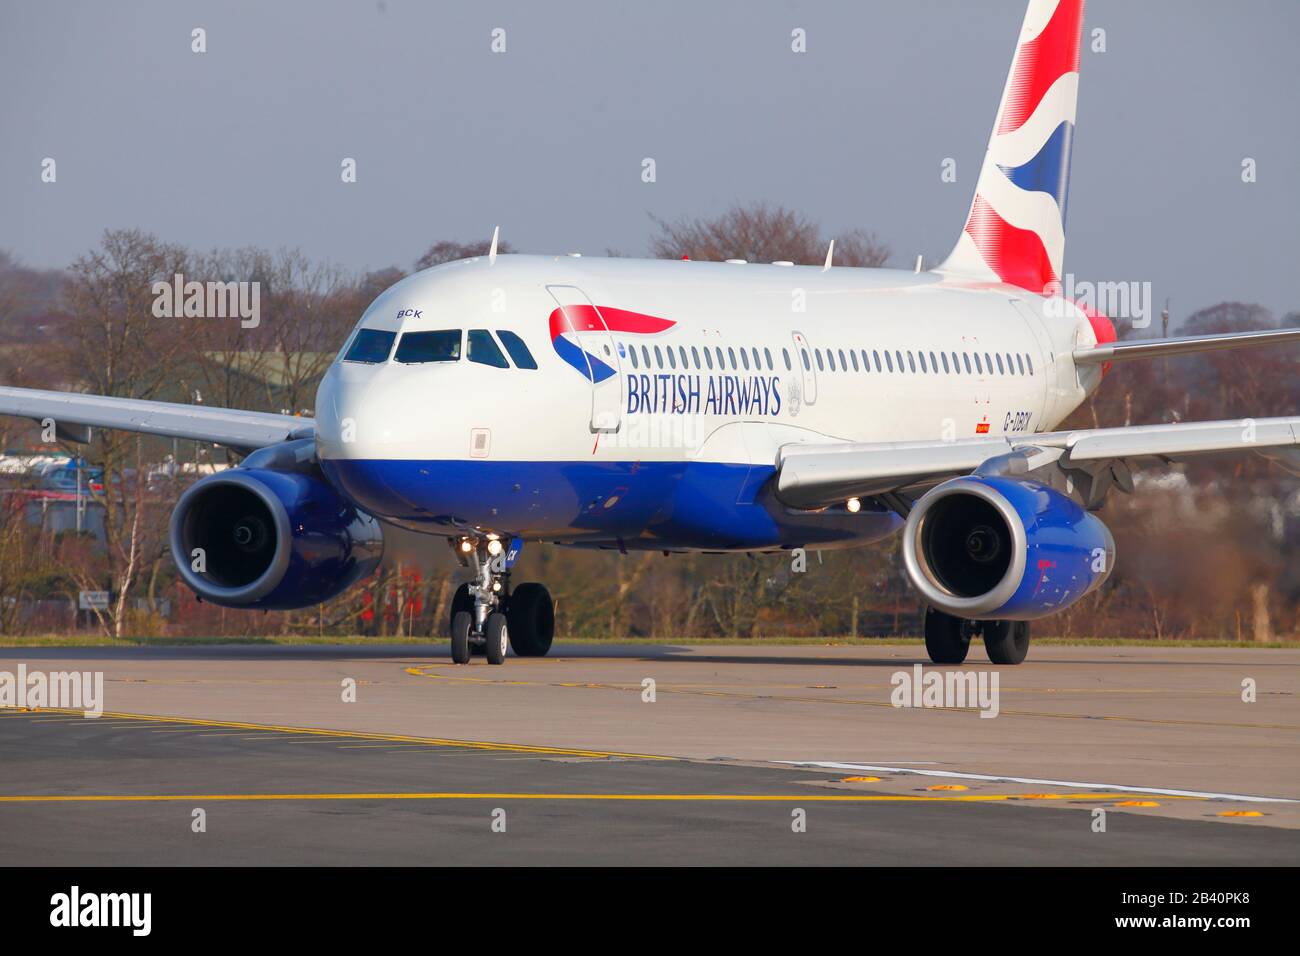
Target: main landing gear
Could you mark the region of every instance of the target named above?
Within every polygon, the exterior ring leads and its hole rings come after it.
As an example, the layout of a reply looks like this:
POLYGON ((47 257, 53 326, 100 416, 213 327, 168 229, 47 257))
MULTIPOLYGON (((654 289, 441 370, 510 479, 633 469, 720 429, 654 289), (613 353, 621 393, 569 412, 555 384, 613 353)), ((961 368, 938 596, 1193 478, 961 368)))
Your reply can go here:
POLYGON ((539 583, 523 583, 512 590, 510 586, 510 566, 503 543, 495 535, 478 539, 466 537, 451 542, 463 566, 473 569, 475 580, 460 585, 453 598, 450 611, 451 656, 454 663, 465 665, 473 654, 481 654, 493 665, 503 664, 509 646, 517 656, 543 656, 550 650, 554 634, 554 604, 547 589, 539 583))
POLYGON ((982 637, 990 662, 1001 665, 1017 665, 1024 661, 1029 648, 1030 638, 1029 622, 1020 621, 983 621, 962 619, 928 606, 925 612, 925 641, 927 652, 934 664, 962 664, 966 658, 972 638, 982 637))

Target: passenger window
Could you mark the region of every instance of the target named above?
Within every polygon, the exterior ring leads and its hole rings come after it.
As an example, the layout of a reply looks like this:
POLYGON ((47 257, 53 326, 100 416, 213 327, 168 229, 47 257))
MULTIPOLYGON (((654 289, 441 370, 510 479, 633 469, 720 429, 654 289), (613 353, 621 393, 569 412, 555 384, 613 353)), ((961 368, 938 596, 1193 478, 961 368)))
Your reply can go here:
MULTIPOLYGON (((395 359, 401 363, 414 364, 436 362, 458 362, 461 356, 462 336, 461 329, 450 330, 409 332, 403 334, 396 350, 395 359)), ((476 330, 485 336, 491 341, 490 335, 484 330, 476 330)), ((493 342, 492 347, 500 356, 500 352, 493 342)), ((503 358, 501 367, 506 367, 503 358)))
POLYGON ((663 367, 663 362, 661 349, 657 344, 654 348, 655 362, 656 367, 662 369, 663 367))
POLYGON ((750 369, 748 356, 743 347, 740 351, 740 357, 743 367, 746 371, 750 369))
POLYGON ((787 371, 792 371, 793 369, 790 355, 788 349, 782 348, 782 354, 787 371))
POLYGON ((1032 357, 1027 353, 1025 357, 1030 376, 1034 376, 1034 371, 1032 363, 1032 357))
POLYGON ((962 353, 965 371, 966 374, 972 374, 972 368, 969 353, 962 353))
POLYGON ((952 368, 954 372, 960 374, 961 368, 960 362, 957 353, 953 351, 952 356, 952 368))
POLYGON ((836 364, 833 350, 828 349, 826 355, 829 368, 832 372, 836 370, 836 364))
MULTIPOLYGON (((499 368, 508 368, 509 364, 489 332, 485 329, 472 329, 468 331, 466 353, 469 361, 499 368)), ((402 349, 399 344, 399 354, 402 349)))
POLYGON ((805 371, 811 371, 811 365, 809 359, 809 355, 807 349, 802 349, 801 352, 802 360, 805 371))
POLYGON ((760 371, 762 367, 760 359, 760 354, 757 347, 751 347, 751 353, 753 361, 753 367, 755 371, 760 371))
POLYGON ((898 371, 902 373, 904 370, 903 354, 900 350, 896 350, 894 354, 898 371))
POLYGON ((638 361, 637 352, 635 346, 628 348, 628 356, 634 369, 638 368, 638 361))
POLYGON ((921 369, 923 373, 927 373, 928 371, 925 354, 924 352, 920 352, 919 355, 921 369))
POLYGON ((885 354, 886 364, 889 372, 893 373, 894 369, 893 359, 891 354, 886 351, 885 354))
POLYGON ((396 336, 395 332, 370 329, 361 329, 344 357, 344 361, 374 364, 386 362, 396 336))
POLYGON ((730 366, 734 371, 738 367, 734 348, 728 348, 727 353, 730 360, 730 366))
POLYGON ((981 359, 978 353, 974 353, 974 357, 975 367, 978 374, 982 375, 984 370, 982 364, 981 359))
POLYGON ((689 368, 687 352, 684 346, 679 346, 679 352, 681 368, 685 370, 689 368))
MULTIPOLYGON (((534 370, 538 368, 537 363, 521 337, 512 331, 506 330, 497 330, 497 335, 517 368, 534 370)), ((630 349, 633 363, 635 368, 635 349, 630 349)))
POLYGON ((842 370, 847 371, 848 369, 848 363, 846 359, 845 353, 843 349, 840 349, 838 353, 840 361, 840 366, 842 370))
POLYGON ((767 348, 764 348, 764 355, 766 360, 766 364, 769 371, 775 370, 771 351, 767 348))
POLYGON ((1005 374, 1002 360, 1002 356, 1000 354, 996 356, 996 361, 999 375, 1005 374))
POLYGON ((673 351, 671 347, 667 347, 666 350, 669 367, 675 370, 676 366, 676 359, 673 351))
POLYGON ((852 361, 853 370, 856 372, 859 371, 859 366, 857 354, 850 349, 849 355, 852 361))
POLYGON ((907 355, 908 365, 912 373, 916 373, 916 364, 912 352, 908 350, 907 355))
POLYGON ((715 347, 715 351, 717 368, 720 371, 725 370, 725 361, 723 352, 721 347, 715 347))
POLYGON ((944 374, 950 374, 950 370, 948 357, 946 353, 939 353, 942 360, 943 370, 944 374))
POLYGON ((692 345, 691 352, 694 367, 698 370, 701 366, 700 358, 698 348, 692 345))
POLYGON ((860 350, 862 366, 863 370, 869 372, 870 368, 869 358, 865 349, 860 350))
POLYGON ((815 349, 814 354, 819 372, 820 371, 825 371, 825 366, 822 354, 819 349, 815 349))
POLYGON ((875 368, 876 372, 881 372, 882 370, 880 355, 879 351, 873 349, 873 354, 875 362, 875 368))
POLYGON ((991 376, 993 373, 993 363, 989 353, 985 353, 984 357, 985 361, 985 368, 987 369, 987 373, 991 376))
POLYGON ((706 346, 703 351, 703 353, 706 365, 709 370, 713 370, 713 364, 712 355, 706 346))

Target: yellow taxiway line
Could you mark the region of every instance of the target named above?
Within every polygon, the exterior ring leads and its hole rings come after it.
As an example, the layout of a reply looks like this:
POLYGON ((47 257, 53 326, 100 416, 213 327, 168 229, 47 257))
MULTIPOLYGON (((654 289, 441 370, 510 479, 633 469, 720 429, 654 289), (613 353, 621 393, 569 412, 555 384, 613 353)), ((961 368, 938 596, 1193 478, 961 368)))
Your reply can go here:
MULTIPOLYGON (((613 757, 652 760, 669 760, 676 759, 668 756, 505 743, 489 741, 466 740, 360 731, 350 731, 242 722, 128 713, 104 712, 103 717, 124 720, 183 725, 196 727, 306 735, 348 739, 358 739, 505 752, 582 757, 597 759, 613 757)), ((28 709, 25 715, 80 715, 81 711, 49 708, 36 710, 28 709)))
MULTIPOLYGON (((998 794, 929 795, 909 794, 811 794, 605 793, 437 792, 403 793, 165 794, 0 795, 0 803, 109 802, 297 801, 435 800, 564 801, 712 802, 986 802, 1053 799, 1121 801, 1143 795, 1124 793, 998 794)), ((1201 799, 1193 796, 1176 799, 1201 799)))

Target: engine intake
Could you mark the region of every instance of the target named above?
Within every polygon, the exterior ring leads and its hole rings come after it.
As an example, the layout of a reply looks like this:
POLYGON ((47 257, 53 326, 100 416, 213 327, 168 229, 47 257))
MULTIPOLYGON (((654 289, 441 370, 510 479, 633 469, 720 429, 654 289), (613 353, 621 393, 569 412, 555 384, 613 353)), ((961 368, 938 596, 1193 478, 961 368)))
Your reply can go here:
POLYGON ((921 498, 908 516, 903 543, 904 562, 910 580, 928 603, 958 617, 1030 621, 1063 610, 1103 583, 1114 564, 1114 540, 1104 523, 1070 498, 1039 482, 992 476, 956 478, 937 487, 921 498))
POLYGON ((376 568, 382 556, 382 528, 376 520, 356 509, 314 470, 284 471, 245 466, 202 479, 182 494, 171 519, 171 546, 181 578, 203 599, 226 607, 287 610, 310 606, 331 599, 376 568))

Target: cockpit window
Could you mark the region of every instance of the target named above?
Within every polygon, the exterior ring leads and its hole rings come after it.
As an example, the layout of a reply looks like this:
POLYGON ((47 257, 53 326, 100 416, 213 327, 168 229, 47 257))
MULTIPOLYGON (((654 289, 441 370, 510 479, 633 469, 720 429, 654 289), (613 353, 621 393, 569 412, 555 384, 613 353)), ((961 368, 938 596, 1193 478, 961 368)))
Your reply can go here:
POLYGON ((434 362, 455 362, 461 358, 461 331, 458 329, 448 330, 409 332, 403 334, 396 353, 396 361, 403 363, 414 364, 434 362))
POLYGON ((359 362, 374 364, 386 362, 389 356, 396 336, 395 332, 370 329, 361 329, 344 357, 344 361, 359 362))
POLYGON ((530 351, 521 338, 516 333, 506 330, 497 330, 497 335, 508 352, 516 367, 523 369, 538 369, 537 364, 530 351))
POLYGON ((509 364, 487 329, 471 329, 468 333, 467 355, 470 361, 498 368, 508 368, 509 364))

